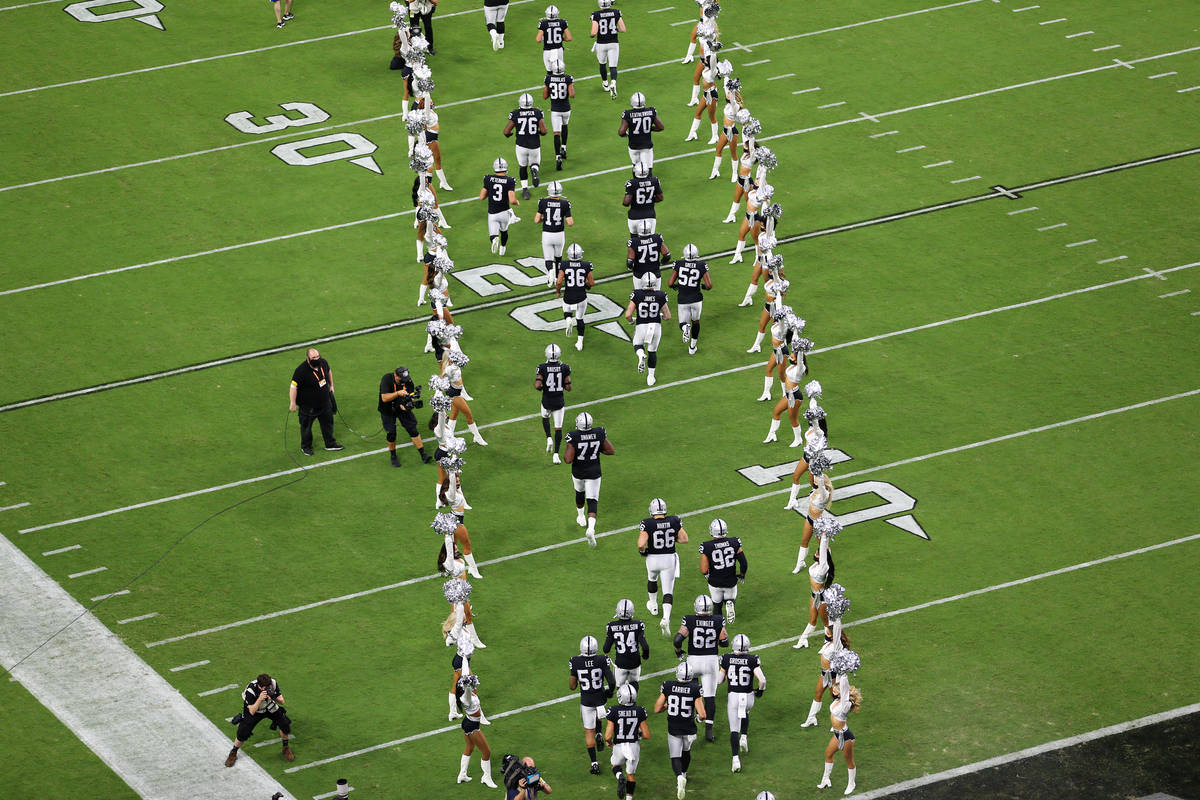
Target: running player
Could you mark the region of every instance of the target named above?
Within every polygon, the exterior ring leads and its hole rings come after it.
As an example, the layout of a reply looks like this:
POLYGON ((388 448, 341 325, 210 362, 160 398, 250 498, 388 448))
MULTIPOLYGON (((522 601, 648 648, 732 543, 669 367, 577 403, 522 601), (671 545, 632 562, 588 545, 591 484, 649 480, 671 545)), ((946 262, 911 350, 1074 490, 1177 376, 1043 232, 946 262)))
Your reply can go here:
POLYGON ((634 603, 628 599, 623 599, 618 602, 614 619, 607 623, 603 651, 606 656, 615 645, 616 651, 614 657, 617 687, 627 684, 632 685, 635 690, 639 688, 642 662, 650 657, 650 649, 645 637, 645 622, 634 618, 634 603))
POLYGON ((587 302, 587 290, 594 285, 593 267, 592 262, 583 260, 584 249, 577 243, 572 243, 566 250, 566 260, 560 262, 555 287, 557 296, 561 296, 565 333, 570 336, 572 327, 576 328, 577 338, 575 346, 578 351, 582 351, 584 343, 585 321, 587 302))
POLYGON ((667 287, 677 290, 677 320, 682 333, 683 342, 687 344, 689 356, 697 353, 700 331, 700 320, 703 302, 702 291, 711 290, 713 286, 706 262, 699 259, 699 252, 695 244, 688 243, 683 249, 683 258, 673 263, 667 287))
POLYGON ((600 455, 614 455, 614 447, 607 438, 605 429, 599 426, 593 427, 593 418, 588 412, 581 412, 575 419, 576 429, 568 433, 565 461, 572 464, 572 474, 577 512, 577 523, 582 527, 586 526, 586 537, 590 546, 596 547, 595 528, 602 475, 600 455))
POLYGON ((565 227, 574 225, 570 202, 562 197, 562 187, 559 181, 551 181, 547 188, 548 196, 539 200, 538 209, 533 222, 542 224, 542 249, 546 270, 547 286, 554 286, 565 243, 565 227))
POLYGON ((539 21, 535 41, 543 43, 543 62, 547 72, 551 71, 554 64, 565 64, 564 53, 564 42, 573 41, 566 19, 560 18, 558 6, 550 5, 545 9, 545 17, 539 21))
POLYGON ((553 452, 552 464, 561 464, 559 453, 562 439, 562 424, 564 412, 564 392, 572 390, 570 365, 561 362, 561 350, 558 345, 551 344, 546 346, 544 354, 546 360, 536 368, 534 388, 542 392, 542 399, 540 409, 543 427, 546 437, 546 452, 553 452), (553 424, 553 437, 550 431, 553 424))
POLYGON ((738 634, 733 639, 731 652, 721 656, 719 682, 726 682, 728 690, 727 710, 730 729, 730 739, 732 754, 732 771, 736 773, 741 771, 739 751, 748 752, 749 711, 753 708, 756 698, 762 697, 766 686, 766 679, 758 656, 750 653, 750 639, 744 634, 738 634), (758 683, 757 689, 753 684, 756 679, 758 683))
POLYGON ((597 720, 605 716, 604 703, 615 693, 616 683, 608 658, 598 653, 598 643, 594 636, 585 636, 580 642, 580 654, 569 659, 569 689, 580 691, 581 716, 585 737, 585 743, 591 764, 591 774, 601 774, 596 755, 597 751, 603 749, 604 739, 596 736, 597 720))
POLYGON ((519 171, 522 199, 530 200, 529 183, 530 176, 534 187, 538 187, 541 153, 540 137, 547 135, 543 111, 535 107, 532 95, 526 92, 519 96, 517 108, 510 112, 503 134, 506 138, 515 134, 515 150, 519 171))
POLYGON ((493 174, 486 175, 483 180, 483 186, 479 195, 480 199, 487 199, 488 225, 488 232, 491 245, 491 252, 504 255, 508 239, 508 228, 512 219, 511 207, 520 205, 515 195, 515 180, 507 175, 508 164, 504 158, 497 158, 493 165, 493 174))
POLYGON ((599 9, 591 13, 591 25, 590 36, 596 40, 593 48, 599 63, 599 69, 603 90, 609 92, 612 99, 617 98, 617 66, 619 59, 619 33, 626 32, 625 22, 622 18, 620 10, 613 8, 613 0, 598 0, 599 9))
POLYGON ((550 100, 550 114, 556 164, 556 169, 560 171, 567 156, 566 148, 571 110, 571 99, 575 98, 574 78, 566 72, 561 62, 556 62, 551 67, 544 81, 543 98, 550 100))
POLYGON ((659 289, 659 280, 652 276, 647 288, 633 289, 624 317, 629 322, 633 322, 636 313, 635 331, 633 341, 638 363, 638 372, 647 372, 647 386, 653 386, 656 382, 657 350, 662 334, 662 321, 671 319, 666 294, 659 289))
POLYGON ((679 572, 679 561, 675 544, 688 542, 688 537, 679 516, 667 515, 667 504, 662 498, 654 498, 649 505, 650 518, 643 519, 639 527, 637 550, 646 560, 648 601, 645 606, 653 616, 659 614, 658 593, 660 582, 662 586, 662 614, 659 628, 664 636, 669 634, 674 585, 679 572))
POLYGON ((618 130, 618 136, 627 138, 631 163, 636 164, 642 161, 651 171, 654 163, 652 132, 664 130, 664 126, 658 116, 654 107, 646 105, 645 95, 641 92, 635 92, 631 97, 631 108, 624 111, 618 130))
POLYGON ((691 758, 690 749, 697 735, 696 718, 705 719, 705 710, 701 698, 701 688, 697 680, 693 678, 691 669, 686 662, 681 662, 675 669, 675 680, 668 680, 662 683, 659 697, 654 704, 654 713, 666 711, 668 723, 668 751, 673 771, 676 776, 678 800, 683 800, 686 792, 687 772, 691 758))
POLYGON ((718 648, 728 646, 728 638, 721 615, 713 613, 714 606, 710 596, 700 594, 694 602, 694 614, 685 615, 674 639, 675 655, 682 658, 684 653, 683 646, 686 640, 688 648, 687 663, 695 677, 699 679, 705 712, 704 717, 707 741, 715 741, 714 724, 716 687, 718 668, 718 648))
POLYGON ((623 205, 629 208, 628 215, 628 229, 630 234, 639 233, 639 223, 643 220, 649 220, 651 233, 655 230, 656 224, 655 204, 663 200, 663 193, 659 179, 651 174, 650 167, 642 160, 633 165, 633 177, 626 181, 623 205))

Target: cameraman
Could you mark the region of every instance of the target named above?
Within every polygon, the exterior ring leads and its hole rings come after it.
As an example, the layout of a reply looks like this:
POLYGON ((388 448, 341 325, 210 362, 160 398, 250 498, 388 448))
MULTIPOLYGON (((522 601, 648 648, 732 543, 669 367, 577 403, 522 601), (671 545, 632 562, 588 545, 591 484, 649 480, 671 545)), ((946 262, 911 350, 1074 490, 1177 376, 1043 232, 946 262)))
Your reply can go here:
POLYGON ((413 409, 422 407, 423 403, 420 398, 421 390, 414 383, 407 368, 401 366, 382 377, 380 385, 380 400, 378 406, 383 427, 387 434, 388 449, 391 465, 396 468, 401 466, 396 453, 397 421, 405 429, 424 463, 429 463, 434 459, 424 451, 423 443, 418 431, 418 424, 413 409))
POLYGON ((515 771, 520 777, 515 781, 515 785, 510 785, 506 780, 506 800, 534 800, 540 791, 548 795, 552 793, 550 785, 541 778, 540 773, 531 757, 521 758, 520 767, 515 771))

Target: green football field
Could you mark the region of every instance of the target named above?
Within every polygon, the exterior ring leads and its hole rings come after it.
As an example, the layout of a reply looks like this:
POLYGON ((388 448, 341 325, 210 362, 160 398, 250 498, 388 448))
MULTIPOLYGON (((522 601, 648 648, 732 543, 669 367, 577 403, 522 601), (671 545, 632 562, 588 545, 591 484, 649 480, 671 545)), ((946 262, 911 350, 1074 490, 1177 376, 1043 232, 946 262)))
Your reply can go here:
MULTIPOLYGON (((1200 42, 1191 10, 1171 0, 1095 4, 1078 0, 868 0, 801 4, 727 0, 720 18, 725 51, 780 166, 771 174, 793 308, 807 320, 833 446, 850 457, 832 471, 846 528, 835 543, 865 706, 852 720, 862 792, 1197 702, 1200 412, 1200 42)), ((299 799, 327 794, 345 776, 362 798, 490 796, 478 781, 454 785, 463 736, 445 717, 451 675, 432 521, 434 472, 406 445, 392 470, 376 410, 379 376, 404 363, 421 382, 437 369, 424 347, 399 73, 392 71, 388 4, 295 2, 296 19, 278 31, 268 4, 160 1, 0 3, 0 514, 0 530, 232 738, 237 689, 263 670, 280 679, 295 726, 295 763, 283 762, 263 725, 245 751, 299 799), (335 371, 343 452, 302 456, 286 387, 307 346, 318 346, 335 371), (248 135, 225 120, 243 110, 260 126, 285 103, 315 104, 327 120, 248 135)), ((724 687, 718 691, 717 744, 695 744, 689 798, 840 797, 847 775, 839 757, 832 790, 817 792, 828 725, 800 730, 818 672, 816 651, 790 648, 807 618, 808 582, 791 574, 803 519, 784 508, 794 458, 787 423, 770 445, 761 354, 748 354, 762 305, 739 309, 754 256, 731 266, 729 159, 715 181, 707 132, 687 144, 691 0, 625 0, 618 100, 605 95, 586 39, 591 2, 558 1, 575 37, 565 55, 577 86, 566 169, 556 173, 545 142, 543 180, 561 179, 577 223, 568 234, 597 266, 584 352, 561 333, 559 304, 539 280, 541 252, 533 201, 521 205, 505 257, 490 253, 479 183, 498 155, 516 162, 502 128, 521 91, 542 85, 537 2, 512 0, 505 50, 493 53, 476 5, 444 0, 435 19, 434 75, 445 168, 454 191, 440 193, 456 268, 451 287, 475 415, 489 444, 466 451, 467 523, 484 578, 472 582, 482 649, 474 658, 493 753, 533 754, 560 798, 612 797, 612 777, 591 775, 565 667, 582 635, 600 635, 619 598, 632 598, 652 633, 648 673, 674 668, 672 648, 648 613, 635 529, 652 497, 664 497, 698 544, 717 515, 743 540, 751 567, 730 632, 749 634, 768 676, 740 774, 731 774, 724 687), (712 269, 699 352, 689 357, 673 323, 665 324, 655 387, 637 372, 626 322, 624 183, 630 168, 618 116, 639 89, 659 111, 655 172, 665 188, 657 225, 673 252, 694 241, 712 269), (579 536, 569 471, 545 454, 533 372, 547 343, 560 343, 575 380, 566 420, 585 408, 606 428, 617 453, 605 460, 596 550, 579 536)), ((0 751, 21 768, 22 797, 131 798, 138 795, 15 680, 0 680, 0 751)), ((652 715, 636 797, 674 797, 663 719, 652 715)), ((694 546, 683 547, 675 620, 705 588, 694 546)), ((653 705, 659 678, 643 678, 640 703, 653 705)))

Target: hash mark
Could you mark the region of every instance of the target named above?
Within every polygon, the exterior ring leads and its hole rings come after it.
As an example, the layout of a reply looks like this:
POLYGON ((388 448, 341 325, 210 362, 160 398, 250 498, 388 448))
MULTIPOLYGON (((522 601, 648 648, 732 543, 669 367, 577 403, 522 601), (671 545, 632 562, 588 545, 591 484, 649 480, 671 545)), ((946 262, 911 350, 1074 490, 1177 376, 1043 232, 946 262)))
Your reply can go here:
POLYGON ((1092 239, 1084 240, 1072 243, 1066 244, 1065 247, 1072 248, 1093 243, 1095 243, 1099 240, 1094 238, 1092 239))
POLYGON ((1193 91, 1200 89, 1200 85, 1194 86, 1187 88, 1177 90, 1177 93, 1185 93, 1193 91))
POLYGON ((794 95, 797 95, 820 90, 820 87, 813 87, 808 89, 797 90, 790 93, 794 95))
POLYGON ((837 102, 818 106, 818 109, 825 109, 845 105, 847 101, 841 101, 837 102))
POLYGON ((91 602, 99 602, 113 597, 131 594, 130 590, 126 589, 112 593, 99 595, 91 598, 91 602))
POLYGON ((1036 230, 1042 232, 1058 228, 1067 226, 1069 224, 1064 222, 1058 224, 1041 227, 1036 230))
POLYGON ((1100 52, 1119 48, 1122 46, 1119 44, 1114 44, 1106 46, 1103 47, 1093 48, 1093 52, 1100 52))
POLYGON ((1021 214, 1026 212, 1038 210, 1038 207, 1034 206, 1035 207, 1029 207, 1008 212, 1007 211, 1007 215, 1014 215, 1021 214))
POLYGON ((884 132, 870 135, 870 138, 877 138, 889 135, 897 134, 900 131, 896 130, 884 132))
POLYGON ((772 59, 764 59, 759 61, 749 62, 743 65, 747 67, 759 65, 769 63, 772 59))
POLYGON ((1162 299, 1185 294, 1190 293, 1191 289, 1184 289, 1178 291, 1170 292, 1165 294, 1159 295, 1159 298, 1162 299))
POLYGON ((670 7, 665 7, 648 11, 647 13, 652 14, 672 10, 674 9, 674 6, 668 6, 670 7))
POLYGON ((696 20, 690 19, 679 21, 678 22, 670 23, 670 26, 674 27, 677 26, 689 24, 694 24, 696 20))
POLYGON ((1147 78, 1151 80, 1174 75, 1179 74, 1175 71, 1171 71, 1152 75, 1147 78))
POLYGON ((1040 8, 1040 5, 1031 5, 1033 6, 1028 6, 1020 8, 1013 9, 1013 13, 1018 13, 1026 11, 1040 8))
POLYGON ((938 167, 946 165, 953 164, 953 160, 947 160, 928 164, 922 166, 923 169, 926 169, 938 167))
POLYGON ((72 579, 105 571, 108 569, 105 565, 97 568, 92 569, 76 573, 69 574, 68 578, 72 579))
POLYGON ((795 76, 795 73, 788 73, 768 78, 766 79, 769 81, 773 81, 793 77, 795 76))
POLYGON ((1101 265, 1118 261, 1127 259, 1129 257, 1126 255, 1119 256, 1097 261, 1096 263, 1101 265))
POLYGON ((982 177, 977 175, 973 176, 950 181, 951 184, 958 184, 972 181, 977 180, 982 177))
POLYGON ((117 624, 122 625, 129 623, 143 620, 153 618, 158 616, 158 612, 151 612, 151 613, 124 619, 117 621, 117 624))
POLYGON ((1042 26, 1067 21, 1067 18, 1059 18, 1057 19, 1049 20, 1038 23, 1042 26))
POLYGON ((917 145, 919 146, 914 146, 897 150, 896 153, 905 153, 925 149, 926 146, 922 145, 917 145))
POLYGON ((78 544, 77 544, 48 551, 42 553, 43 556, 49 556, 83 548, 78 544))
POLYGON ((1094 34, 1094 31, 1089 30, 1067 35, 1063 38, 1071 39, 1094 34))

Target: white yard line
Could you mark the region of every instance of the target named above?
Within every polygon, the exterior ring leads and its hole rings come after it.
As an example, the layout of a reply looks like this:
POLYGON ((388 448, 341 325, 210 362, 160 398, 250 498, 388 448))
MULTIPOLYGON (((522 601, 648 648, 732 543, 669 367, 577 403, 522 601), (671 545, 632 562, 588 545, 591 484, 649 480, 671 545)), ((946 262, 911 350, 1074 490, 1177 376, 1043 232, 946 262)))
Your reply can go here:
POLYGON ((82 549, 82 545, 77 544, 43 552, 42 556, 49 556, 80 549, 82 549))
POLYGON ((0 507, 0 512, 19 509, 30 505, 29 501, 16 504, 2 507, 0 507))
MULTIPOLYGON (((26 534, 106 517, 131 511, 300 473, 306 470, 326 467, 380 454, 387 448, 373 450, 341 457, 232 482, 155 499, 78 517, 21 529, 17 533, 26 534)), ((816 354, 886 339, 1039 304, 1150 278, 1149 274, 1139 274, 1111 281, 1017 303, 993 308, 817 349, 816 354)), ((758 360, 752 363, 702 375, 588 401, 582 405, 591 406, 674 387, 751 369, 762 368, 762 361, 758 360)), ((498 427, 537 418, 537 413, 481 425, 480 429, 498 427)), ((1199 261, 1160 270, 1162 274, 1192 269, 1200 265, 1199 261)), ((527 300, 529 295, 504 301, 527 300)), ((397 445, 402 448, 411 446, 411 441, 397 445)), ((625 278, 623 274, 612 278, 625 278)))
POLYGON ((938 162, 923 165, 922 169, 934 168, 947 165, 955 163, 952 160, 946 160, 938 162))
POLYGON ((808 93, 815 91, 819 91, 821 87, 812 87, 807 89, 797 90, 791 92, 792 95, 798 95, 808 93))
POLYGON ((1153 80, 1179 74, 1175 71, 1168 72, 1160 73, 1154 75, 1148 76, 1148 79, 1153 80))
POLYGON ((847 101, 839 101, 831 103, 818 106, 818 109, 825 109, 837 107, 845 105, 847 101))
POLYGON ((1013 13, 1018 13, 1030 10, 1034 10, 1040 8, 1040 5, 1032 5, 1014 9, 1013 8, 1013 13))
POLYGON ((1090 244, 1098 242, 1098 239, 1093 238, 1089 239, 1066 244, 1065 247, 1068 248, 1073 248, 1090 244))
POLYGON ((1182 289, 1184 290, 1175 291, 1160 295, 1159 294, 1159 298, 1162 299, 1181 295, 1185 294, 1190 293, 1191 289, 1182 289))
POLYGON ((201 697, 213 695, 233 689, 239 688, 238 684, 229 684, 218 688, 197 693, 197 696, 201 696, 201 697))
POLYGON ((693 19, 686 19, 671 23, 670 24, 671 27, 681 26, 682 25, 695 24, 697 20, 693 19))
MULTIPOLYGON (((276 136, 268 136, 217 147, 157 158, 13 185, 0 188, 0 192, 4 192, 41 185, 103 174, 237 149, 272 142, 307 137, 320 133, 400 118, 404 112, 397 112, 327 126, 311 127, 276 136)), ((961 0, 960 2, 926 8, 798 34, 753 43, 747 47, 756 47, 846 30, 864 26, 977 3, 983 0, 961 0)), ((473 98, 440 103, 439 107, 443 109, 511 95, 524 91, 540 91, 543 86, 539 85, 513 89, 473 98)), ((621 69, 622 74, 669 65, 677 64, 679 60, 675 58, 641 66, 621 69)), ((576 82, 599 78, 594 74, 579 78, 576 82)), ((710 149, 696 152, 711 153, 710 149)))
POLYGON ((51 578, 7 539, 0 534, 0 607, 4 608, 4 624, 0 626, 0 664, 140 796, 144 798, 194 798, 198 800, 228 800, 232 798, 267 798, 279 790, 290 800, 292 796, 249 758, 232 770, 220 765, 231 738, 221 731, 51 578))
POLYGON ((31 2, 18 5, 0 7, 0 12, 8 11, 37 6, 57 3, 61 4, 62 0, 37 0, 37 2, 31 2))
MULTIPOLYGON (((121 72, 4 92, 0 92, 0 98, 97 82, 116 78, 125 77, 248 55, 271 51, 278 49, 303 45, 392 29, 391 25, 379 26, 257 48, 130 70, 121 72)), ((438 20, 481 12, 483 8, 473 8, 461 11, 437 15, 438 20)), ((532 2, 534 0, 511 0, 509 7, 532 2)))
POLYGON ((1093 52, 1101 52, 1121 48, 1123 45, 1117 44, 1110 45, 1101 47, 1093 48, 1093 52))
POLYGON ((1097 261, 1096 263, 1101 265, 1119 261, 1125 260, 1129 257, 1125 255, 1119 255, 1121 256, 1112 257, 1097 261))
POLYGON ((647 11, 648 14, 652 14, 659 13, 672 10, 676 7, 672 6, 667 6, 669 7, 664 7, 647 11))
POLYGON ((1067 39, 1072 39, 1090 35, 1094 35, 1094 31, 1084 31, 1066 35, 1063 37, 1067 39))
MULTIPOLYGON (((1200 539, 1200 533, 1096 559, 959 594, 882 613, 846 623, 845 627, 853 627, 895 617, 981 595, 1077 571, 1200 539)), ((409 742, 423 739, 459 729, 460 725, 450 725, 288 768, 284 772, 291 773, 344 760, 409 742)), ((512 716, 578 699, 578 693, 573 693, 537 703, 489 715, 494 720, 512 716)), ((797 641, 798 636, 791 636, 753 647, 753 651, 757 652, 797 641)), ((896 786, 908 787, 925 785, 945 778, 936 776, 926 776, 896 786)), ((1071 743, 1089 741, 1086 737, 1099 738, 1099 731, 1060 741, 1064 747, 1071 743)), ((1200 703, 1165 714, 1179 716, 1200 709, 1200 703)), ((643 680, 673 673, 674 667, 643 675, 643 680)), ((1153 723, 1136 720, 1122 725, 1133 727, 1153 723)), ((1039 746, 1050 751, 1058 742, 1039 746)), ((938 775, 952 778, 952 770, 938 775)), ((1148 716, 1142 720, 1161 721, 1148 716)), ((858 797, 880 796, 866 793, 858 797)), ((971 771, 970 766, 956 769, 971 771)), ((979 762, 987 766, 995 765, 988 762, 979 762)), ((886 787, 892 791, 901 790, 893 787, 886 787)), ((991 758, 991 762, 1004 763, 991 758)), ((1016 757, 1002 756, 1011 760, 1016 757)), ((1154 716, 1163 719, 1163 714, 1154 716)))
POLYGON ((1177 90, 1176 89, 1177 93, 1186 93, 1198 90, 1200 90, 1200 85, 1190 87, 1186 88, 1177 90))
POLYGON ((767 81, 774 81, 788 78, 795 77, 796 73, 787 73, 767 78, 767 81))
POLYGON ((131 594, 130 590, 126 589, 111 593, 104 594, 97 596, 91 598, 91 602, 96 603, 114 597, 131 594))
POLYGON ((1067 18, 1058 18, 1041 22, 1037 23, 1041 26, 1049 25, 1067 21, 1067 18))
MULTIPOLYGON (((840 476, 840 481, 986 446, 1105 417, 1193 396, 1200 395, 1200 389, 1193 390, 1049 424, 909 458, 845 473, 840 476)), ((297 613, 315 608, 351 600, 410 585, 440 579, 441 575, 425 575, 398 582, 310 603, 147 643, 146 647, 151 648, 297 613)), ((479 566, 488 566, 583 543, 587 540, 580 537, 480 562, 479 566)), ((682 513, 682 517, 700 515, 761 500, 790 492, 789 487, 682 513)), ((634 531, 638 526, 632 525, 595 534, 597 539, 634 531)), ((652 390, 646 389, 627 394, 639 394, 652 390)), ((761 363, 752 366, 761 368, 761 363)))
MULTIPOLYGON (((1023 750, 992 758, 853 795, 860 800, 873 800, 969 774, 971 774, 1045 753, 1052 752, 1128 731, 1168 721, 1200 711, 1199 703, 1162 712, 1028 748, 1023 750)), ((1167 795, 1154 795, 1165 799, 1167 795)))
POLYGON ((1034 206, 1007 212, 1007 215, 1011 216, 1025 213, 1038 210, 1038 207, 1034 206))
POLYGON ((879 138, 885 136, 897 134, 900 132, 896 130, 891 131, 883 132, 870 135, 870 138, 879 138))

